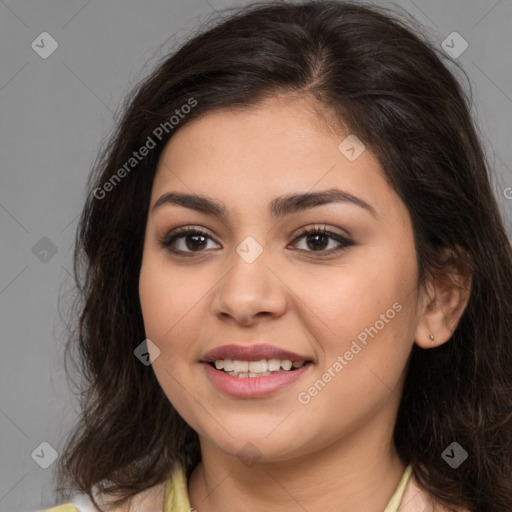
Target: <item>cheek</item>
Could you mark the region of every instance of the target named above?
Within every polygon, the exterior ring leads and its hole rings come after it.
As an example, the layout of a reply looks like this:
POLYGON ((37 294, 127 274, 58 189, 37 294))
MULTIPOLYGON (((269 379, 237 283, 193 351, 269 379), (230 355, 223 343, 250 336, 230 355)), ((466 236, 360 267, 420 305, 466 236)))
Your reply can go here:
POLYGON ((385 252, 380 246, 373 251, 365 250, 364 258, 360 257, 360 253, 354 253, 354 257, 346 260, 344 265, 331 269, 323 276, 318 273, 310 278, 294 281, 302 284, 299 288, 295 287, 298 295, 308 299, 303 302, 315 315, 307 315, 312 318, 318 327, 311 330, 325 334, 323 349, 332 352, 341 349, 361 332, 377 323, 377 330, 391 332, 401 324, 405 315, 397 313, 397 309, 405 309, 406 304, 413 300, 416 278, 416 268, 412 257, 397 254, 392 251, 385 252))
POLYGON ((329 282, 308 282, 303 291, 308 298, 307 306, 318 315, 308 315, 312 323, 309 327, 317 335, 320 371, 324 372, 321 380, 328 383, 329 391, 324 394, 324 399, 356 408, 359 400, 374 401, 390 392, 399 379, 408 357, 413 342, 414 324, 416 274, 415 253, 399 252, 395 250, 383 251, 382 246, 374 251, 366 251, 364 259, 355 258, 335 272, 331 272, 329 282))
POLYGON ((161 387, 168 399, 186 420, 194 422, 193 405, 189 400, 189 395, 182 391, 188 387, 189 378, 187 374, 187 367, 193 354, 190 348, 190 340, 196 335, 190 330, 200 324, 197 316, 199 312, 193 307, 205 293, 189 277, 185 278, 184 273, 172 268, 159 254, 144 254, 139 280, 139 294, 146 337, 158 346, 161 354, 153 361, 152 368, 161 387))
POLYGON ((144 323, 146 336, 159 345, 158 341, 162 340, 166 331, 170 328, 169 322, 173 315, 173 295, 168 292, 166 273, 159 272, 157 267, 153 263, 151 257, 145 257, 141 269, 139 280, 139 295, 144 323), (166 310, 169 314, 165 314, 166 310))
POLYGON ((186 272, 180 271, 179 267, 173 266, 166 260, 165 255, 157 254, 149 254, 143 258, 139 281, 139 294, 146 333, 147 337, 163 345, 168 344, 171 339, 177 339, 176 332, 193 318, 205 293, 210 288, 200 277, 200 272, 186 272))

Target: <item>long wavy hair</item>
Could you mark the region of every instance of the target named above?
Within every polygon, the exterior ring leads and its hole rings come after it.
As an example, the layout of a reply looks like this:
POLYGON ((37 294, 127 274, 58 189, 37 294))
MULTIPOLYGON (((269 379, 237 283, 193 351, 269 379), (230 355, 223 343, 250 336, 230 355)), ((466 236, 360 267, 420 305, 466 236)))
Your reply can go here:
POLYGON ((438 50, 407 13, 354 2, 316 0, 305 2, 262 2, 224 11, 207 21, 185 43, 161 59, 149 76, 140 82, 122 106, 122 116, 96 159, 87 186, 88 193, 76 234, 74 274, 78 291, 75 328, 67 340, 65 361, 71 354, 80 375, 80 416, 66 440, 57 468, 57 491, 62 497, 69 488, 86 492, 94 502, 95 489, 115 496, 117 506, 141 491, 166 480, 176 461, 184 465, 188 477, 200 458, 198 436, 178 414, 161 389, 152 369, 134 357, 134 350, 145 338, 138 283, 151 189, 160 154, 174 133, 192 120, 217 108, 249 108, 272 94, 287 93, 314 99, 344 130, 354 134, 377 156, 389 183, 407 207, 412 220, 419 272, 418 286, 430 276, 443 276, 449 263, 439 257, 441 248, 451 248, 458 264, 472 274, 471 298, 450 341, 429 351, 413 345, 393 439, 401 459, 410 465, 419 484, 444 505, 488 512, 510 511, 512 500, 512 305, 509 288, 512 282, 512 250, 491 185, 490 165, 470 113, 472 98, 455 74, 462 67, 438 50), (454 440, 468 452, 468 459, 455 470, 442 459, 442 453, 454 440), (155 146, 135 164, 130 159, 150 138, 155 146))

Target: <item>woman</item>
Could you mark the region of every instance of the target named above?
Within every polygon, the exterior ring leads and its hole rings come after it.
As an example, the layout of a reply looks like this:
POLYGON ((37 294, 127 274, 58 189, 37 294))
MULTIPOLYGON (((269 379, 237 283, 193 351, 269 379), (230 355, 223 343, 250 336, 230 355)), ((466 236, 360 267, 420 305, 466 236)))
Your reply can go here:
MULTIPOLYGON (((59 461, 59 490, 80 489, 100 510, 211 511, 225 510, 448 511, 504 511, 512 505, 512 447, 511 344, 512 304, 507 286, 512 280, 511 248, 489 182, 487 164, 470 115, 468 98, 436 50, 385 9, 332 0, 298 3, 272 2, 246 7, 198 34, 160 64, 136 91, 92 178, 78 233, 75 269, 84 300, 77 342, 85 381, 83 414, 59 461)), ((52 511, 81 509, 69 503, 52 511)))

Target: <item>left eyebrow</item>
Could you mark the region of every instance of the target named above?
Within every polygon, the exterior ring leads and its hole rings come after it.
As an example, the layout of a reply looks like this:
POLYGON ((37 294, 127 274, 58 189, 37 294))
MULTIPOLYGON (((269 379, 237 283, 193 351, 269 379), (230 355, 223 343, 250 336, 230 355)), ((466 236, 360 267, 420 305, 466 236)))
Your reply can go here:
MULTIPOLYGON (((352 204, 364 209, 377 219, 378 216, 374 208, 364 200, 338 188, 334 188, 323 191, 294 194, 278 197, 272 200, 269 205, 269 212, 273 217, 278 218, 301 211, 326 204, 338 202, 352 204)), ((205 214, 214 215, 226 219, 230 216, 226 206, 223 202, 202 195, 181 193, 177 192, 168 192, 160 197, 155 203, 152 208, 152 212, 166 204, 172 204, 195 210, 205 214)))

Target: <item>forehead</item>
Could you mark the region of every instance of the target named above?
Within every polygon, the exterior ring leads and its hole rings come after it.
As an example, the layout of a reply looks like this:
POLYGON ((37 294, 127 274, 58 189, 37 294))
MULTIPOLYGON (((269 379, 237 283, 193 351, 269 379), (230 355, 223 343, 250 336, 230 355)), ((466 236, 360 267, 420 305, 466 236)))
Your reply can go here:
POLYGON ((262 200, 266 204, 276 196, 313 190, 324 190, 336 187, 359 196, 363 195, 378 205, 386 203, 386 194, 391 201, 393 194, 383 176, 379 162, 369 149, 365 149, 352 161, 344 151, 349 133, 334 129, 320 110, 308 100, 276 96, 247 109, 219 109, 206 113, 180 128, 170 140, 161 155, 153 187, 152 204, 162 194, 170 190, 215 196, 226 202, 245 206, 262 200))

